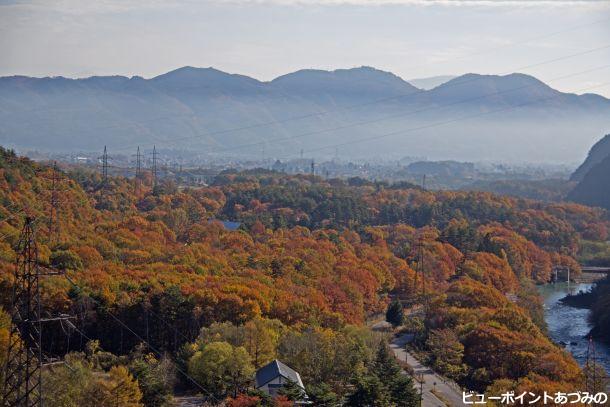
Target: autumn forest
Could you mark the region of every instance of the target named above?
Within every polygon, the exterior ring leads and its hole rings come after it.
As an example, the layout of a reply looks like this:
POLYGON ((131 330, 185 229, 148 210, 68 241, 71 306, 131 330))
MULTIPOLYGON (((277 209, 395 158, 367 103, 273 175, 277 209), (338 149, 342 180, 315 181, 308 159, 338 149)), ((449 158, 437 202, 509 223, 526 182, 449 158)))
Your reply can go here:
MULTIPOLYGON (((39 265, 66 273, 41 279, 42 315, 74 315, 70 323, 50 324, 42 346, 46 355, 65 358, 66 364, 42 372, 47 406, 78 406, 95 397, 98 406, 170 406, 175 394, 202 394, 211 406, 223 402, 231 406, 290 405, 300 397, 298 387, 286 386, 275 400, 253 389, 252 379, 257 369, 278 358, 301 374, 309 400, 316 405, 417 406, 416 384, 388 353, 388 332, 371 329, 392 303, 399 302, 404 316, 400 328, 413 333, 413 347, 442 375, 471 391, 527 390, 569 391, 583 385, 584 373, 572 357, 548 338, 536 284, 550 282, 555 266, 568 266, 578 275, 580 267, 576 259, 583 243, 607 241, 609 224, 605 211, 570 203, 548 203, 481 192, 429 191, 407 183, 393 184, 358 179, 326 179, 309 175, 287 175, 265 170, 221 173, 208 187, 183 187, 167 180, 154 185, 148 173, 136 179, 103 176, 89 168, 36 163, 3 149, 0 158, 0 265, 0 287, 3 310, 9 308, 18 242, 26 216, 32 218, 39 265), (231 228, 223 221, 238 222, 231 228)), ((5 310, 0 315, 0 362, 4 362, 12 324, 5 310)))

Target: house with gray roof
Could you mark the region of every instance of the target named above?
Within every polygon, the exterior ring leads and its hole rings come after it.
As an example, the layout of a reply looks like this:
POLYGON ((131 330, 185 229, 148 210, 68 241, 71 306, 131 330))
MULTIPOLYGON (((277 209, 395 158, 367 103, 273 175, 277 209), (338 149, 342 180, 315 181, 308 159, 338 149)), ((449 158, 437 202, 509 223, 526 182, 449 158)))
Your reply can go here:
POLYGON ((289 382, 295 382, 302 390, 305 395, 302 400, 296 402, 296 404, 309 404, 308 398, 305 392, 305 388, 300 376, 299 373, 278 360, 274 360, 262 367, 256 372, 255 385, 256 389, 265 392, 274 398, 278 393, 279 389, 289 382))

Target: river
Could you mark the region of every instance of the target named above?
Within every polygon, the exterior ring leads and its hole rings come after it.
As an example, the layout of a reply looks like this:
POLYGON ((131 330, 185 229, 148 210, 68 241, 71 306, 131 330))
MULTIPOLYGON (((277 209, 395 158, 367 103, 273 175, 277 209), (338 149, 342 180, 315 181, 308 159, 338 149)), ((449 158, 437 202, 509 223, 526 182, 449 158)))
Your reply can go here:
MULTIPOLYGON (((550 337, 557 343, 566 343, 566 348, 582 366, 586 363, 588 344, 586 336, 589 332, 591 328, 588 318, 589 310, 567 306, 560 302, 560 299, 566 296, 569 292, 574 293, 581 291, 586 291, 593 285, 589 283, 572 284, 562 283, 550 284, 539 287, 539 291, 544 300, 545 318, 547 324, 550 337)), ((610 372, 610 345, 598 341, 594 341, 597 362, 605 368, 607 372, 610 372)))

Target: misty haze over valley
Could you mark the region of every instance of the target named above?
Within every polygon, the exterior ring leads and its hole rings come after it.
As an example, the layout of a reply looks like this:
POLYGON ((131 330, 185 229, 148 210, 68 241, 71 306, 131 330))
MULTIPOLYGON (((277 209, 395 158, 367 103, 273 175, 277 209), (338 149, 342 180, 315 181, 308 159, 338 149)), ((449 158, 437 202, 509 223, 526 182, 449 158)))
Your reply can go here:
POLYGON ((523 162, 574 164, 583 160, 590 146, 610 129, 610 100, 598 95, 562 93, 533 77, 518 73, 502 76, 469 74, 453 78, 449 76, 412 81, 427 90, 418 88, 394 74, 368 67, 330 71, 300 70, 266 82, 209 68, 184 67, 153 78, 110 76, 71 79, 60 77, 37 78, 18 76, 0 78, 0 144, 22 151, 33 150, 55 152, 100 151, 106 144, 110 150, 132 155, 138 145, 176 152, 186 151, 208 157, 260 158, 263 150, 267 157, 283 159, 297 158, 303 149, 307 157, 380 157, 391 159, 414 156, 435 160, 523 162))

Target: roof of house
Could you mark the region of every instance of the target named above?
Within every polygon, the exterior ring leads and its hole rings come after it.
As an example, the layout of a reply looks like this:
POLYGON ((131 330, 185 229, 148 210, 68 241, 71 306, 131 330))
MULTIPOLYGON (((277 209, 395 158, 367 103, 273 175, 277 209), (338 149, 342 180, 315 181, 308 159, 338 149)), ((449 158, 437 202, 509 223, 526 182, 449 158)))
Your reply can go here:
POLYGON ((226 230, 233 231, 238 230, 241 225, 241 222, 227 221, 222 221, 222 223, 226 230))
POLYGON ((212 219, 208 220, 209 223, 214 222, 218 222, 227 230, 231 231, 235 231, 239 229, 241 225, 241 222, 230 221, 226 221, 214 219, 212 219))
POLYGON ((258 388, 263 386, 279 376, 281 376, 294 382, 304 389, 304 387, 300 375, 294 370, 278 360, 273 360, 273 361, 262 367, 256 372, 256 387, 258 388))

